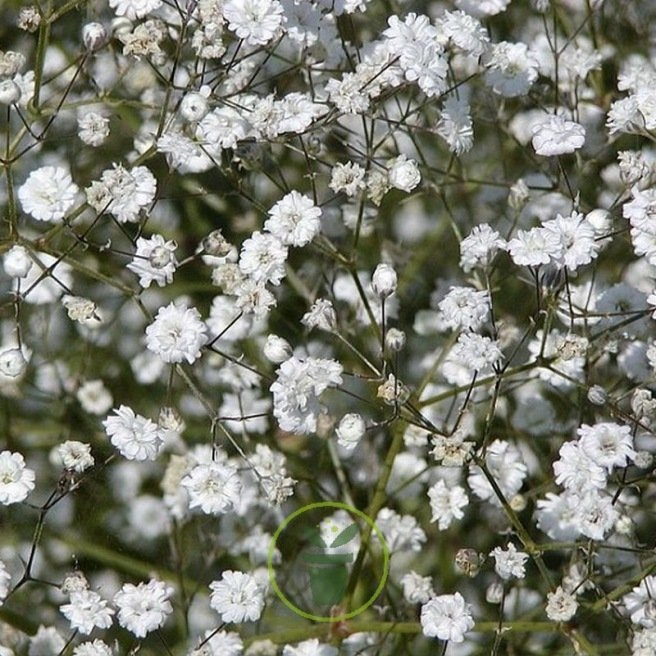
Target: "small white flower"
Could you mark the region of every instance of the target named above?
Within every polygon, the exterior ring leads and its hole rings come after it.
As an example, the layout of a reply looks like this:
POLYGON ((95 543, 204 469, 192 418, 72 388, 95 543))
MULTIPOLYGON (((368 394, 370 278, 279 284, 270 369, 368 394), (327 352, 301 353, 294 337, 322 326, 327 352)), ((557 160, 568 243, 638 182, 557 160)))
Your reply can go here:
POLYGON ((89 380, 82 384, 76 393, 76 397, 83 409, 87 412, 94 415, 103 415, 113 406, 113 398, 111 393, 104 385, 102 380, 89 380))
POLYGON ((263 592, 251 574, 229 570, 223 572, 221 580, 212 582, 209 586, 211 590, 210 603, 211 607, 219 613, 223 622, 240 623, 246 621, 256 621, 260 618, 264 605, 264 597, 263 592))
POLYGON ((70 596, 70 603, 64 605, 60 607, 61 612, 70 622, 71 629, 79 632, 84 635, 90 634, 94 628, 106 629, 110 627, 112 623, 111 616, 115 613, 111 608, 107 608, 107 601, 101 598, 97 592, 90 590, 73 591, 70 596))
POLYGON ((473 628, 475 623, 473 619, 470 605, 466 603, 461 594, 457 592, 452 595, 443 595, 432 598, 422 606, 420 619, 423 635, 430 637, 436 637, 442 640, 458 643, 463 642, 465 633, 473 628))
POLYGON ((136 586, 128 583, 123 585, 121 589, 114 597, 114 603, 118 609, 118 620, 120 625, 132 633, 138 638, 143 638, 149 633, 161 627, 164 623, 167 617, 173 610, 169 598, 173 593, 173 588, 158 580, 152 579, 147 583, 140 583, 136 586))
POLYGON ((0 504, 5 505, 9 505, 23 501, 35 487, 35 472, 31 469, 26 467, 24 457, 19 453, 14 453, 7 450, 0 453, 0 504))
POLYGON ((27 180, 18 190, 18 197, 24 211, 39 221, 58 222, 62 220, 75 203, 75 199, 79 190, 78 186, 74 183, 68 170, 62 167, 45 166, 31 172, 27 180))
POLYGON ((177 304, 172 302, 167 306, 160 308, 153 322, 146 329, 146 347, 161 358, 165 363, 177 363, 185 361, 191 364, 201 356, 201 347, 205 344, 207 337, 205 324, 201 321, 200 314, 196 308, 189 308, 183 303, 177 304))
POLYGON ((263 352, 266 358, 271 362, 275 364, 279 364, 290 358, 293 352, 291 346, 288 341, 283 338, 273 334, 269 334, 266 339, 263 349, 263 352))
POLYGON ((412 191, 421 182, 421 175, 416 161, 407 158, 405 155, 401 154, 396 158, 388 163, 389 168, 388 175, 388 180, 390 185, 395 188, 407 192, 412 191))
POLYGON ((299 247, 310 243, 319 232, 321 227, 321 218, 322 212, 309 197, 302 195, 296 191, 291 191, 273 206, 269 211, 269 217, 264 225, 264 229, 274 235, 285 245, 299 247))
POLYGON ((228 0, 223 7, 223 17, 228 21, 229 27, 240 39, 244 39, 248 45, 264 45, 271 41, 281 23, 283 11, 281 4, 276 0, 228 0))
POLYGON ((25 278, 33 264, 28 252, 23 246, 15 245, 3 255, 3 266, 6 274, 13 278, 25 278))
POLYGON ((317 638, 312 638, 299 643, 295 646, 285 645, 283 649, 282 656, 337 656, 338 652, 338 649, 330 645, 320 643, 317 638))
POLYGON ((500 547, 496 547, 489 555, 495 559, 495 571, 502 579, 507 580, 514 577, 520 579, 525 577, 525 564, 529 557, 526 553, 517 551, 515 545, 509 542, 506 551, 500 547))
POLYGON ((96 639, 96 640, 84 642, 75 647, 72 656, 113 656, 112 649, 104 641, 96 639))
POLYGON ((571 153, 581 148, 585 141, 585 128, 577 123, 557 116, 550 116, 544 121, 534 126, 532 143, 537 155, 552 156, 571 153))
POLYGON ((93 147, 98 147, 104 143, 110 132, 109 125, 109 119, 96 112, 86 112, 78 116, 78 136, 82 142, 93 147))
POLYGON ((553 621, 560 622, 567 622, 574 616, 577 610, 578 606, 575 595, 566 592, 562 587, 558 586, 555 591, 547 594, 547 600, 546 613, 548 618, 553 621))
POLYGON ((469 500, 465 491, 461 486, 453 486, 447 487, 443 480, 439 480, 428 491, 432 513, 431 522, 437 521, 439 530, 445 530, 450 526, 454 519, 461 519, 464 515, 463 509, 468 505, 469 500))
POLYGON ((142 416, 135 414, 131 408, 123 405, 114 411, 115 415, 107 417, 102 423, 112 444, 117 448, 123 456, 130 460, 153 460, 157 457, 162 441, 161 432, 157 424, 142 416))
POLYGON ((381 298, 385 298, 393 294, 396 290, 398 282, 398 278, 395 270, 390 265, 382 263, 377 266, 372 275, 371 286, 375 294, 381 298))
POLYGON ((166 241, 162 235, 156 234, 149 238, 137 238, 136 251, 131 262, 126 267, 139 276, 140 287, 147 288, 155 281, 160 287, 171 283, 177 266, 175 255, 177 244, 173 240, 166 241))
POLYGON ((189 506, 192 509, 199 506, 203 513, 219 515, 233 510, 239 503, 242 485, 235 468, 225 464, 214 462, 207 464, 198 464, 182 479, 181 484, 189 492, 189 506))
POLYGON ((414 604, 419 603, 426 603, 430 598, 435 596, 431 579, 429 576, 423 577, 413 571, 411 571, 402 577, 400 581, 403 591, 403 595, 407 602, 414 604))
POLYGON ((13 348, 4 348, 0 350, 0 375, 10 379, 21 379, 27 368, 27 361, 20 348, 13 348))
POLYGON ((355 448, 360 440, 365 435, 366 425, 364 419, 358 413, 350 413, 345 415, 340 421, 336 429, 336 433, 339 445, 347 450, 351 450, 355 448))
POLYGON ((94 459, 91 453, 91 447, 89 444, 72 440, 67 440, 57 448, 58 455, 65 469, 81 473, 88 469, 94 465, 94 459))

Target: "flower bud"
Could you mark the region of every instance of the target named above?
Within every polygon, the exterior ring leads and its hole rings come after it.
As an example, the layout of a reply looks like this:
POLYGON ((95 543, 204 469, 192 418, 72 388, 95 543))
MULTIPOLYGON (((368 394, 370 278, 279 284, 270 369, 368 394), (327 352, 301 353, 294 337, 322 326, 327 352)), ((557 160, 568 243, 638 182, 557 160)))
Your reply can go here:
POLYGON ((85 48, 89 51, 96 51, 103 47, 107 39, 107 32, 105 28, 101 23, 96 22, 92 22, 84 25, 82 29, 82 38, 85 48))
POLYGON ((209 106, 207 98, 199 92, 192 92, 185 95, 180 106, 180 113, 185 120, 191 122, 197 122, 203 119, 209 110, 209 106))
POLYGON ((610 231, 612 224, 612 216, 607 210, 601 209, 595 209, 588 213, 585 217, 588 222, 593 228, 596 236, 602 236, 610 231))
POLYGON ((3 262, 4 269, 7 275, 13 278, 22 278, 26 277, 33 263, 27 251, 23 246, 15 245, 4 255, 3 262))
POLYGON ((385 298, 391 295, 396 291, 398 280, 395 270, 389 265, 381 262, 376 268, 372 276, 371 286, 375 294, 381 298, 385 298))
POLYGON ((366 426, 364 419, 358 413, 351 413, 344 415, 336 430, 339 445, 349 450, 353 449, 365 434, 366 426))
MULTIPOLYGON (((162 269, 168 265, 173 261, 175 261, 175 257, 172 251, 168 248, 164 246, 156 246, 152 251, 149 257, 150 264, 156 269, 162 269)), ((177 248, 176 244, 173 248, 177 248)))
POLYGON ((277 364, 284 362, 292 356, 292 349, 289 343, 285 339, 271 333, 267 338, 263 350, 263 352, 266 358, 271 362, 277 364))
POLYGON ((529 200, 530 196, 530 191, 525 181, 521 177, 510 188, 508 199, 508 205, 516 212, 520 212, 529 200))
POLYGON ((230 253, 232 246, 222 234, 221 230, 217 229, 208 234, 201 242, 201 247, 204 254, 216 257, 224 257, 230 253))
POLYGON ((600 406, 604 405, 607 401, 608 397, 606 392, 602 386, 598 385, 594 385, 588 390, 587 397, 589 402, 595 405, 600 406))
POLYGON ((404 332, 398 329, 394 328, 390 328, 387 333, 385 337, 385 345, 388 350, 392 352, 397 352, 401 351, 404 347, 406 342, 406 336, 404 332))
POLYGON ((415 161, 407 159, 405 155, 401 155, 390 162, 391 166, 388 175, 388 181, 391 186, 406 192, 412 191, 421 182, 421 174, 415 161))
POLYGON ((485 597, 487 602, 493 604, 499 604, 503 598, 503 586, 499 581, 491 583, 486 590, 485 597))
POLYGON ((24 7, 20 10, 17 25, 20 29, 32 33, 37 30, 41 22, 41 16, 36 6, 30 5, 31 6, 24 7))
POLYGON ((5 105, 12 105, 18 102, 21 97, 21 89, 12 79, 7 79, 0 82, 0 104, 5 105))
POLYGON ((472 578, 476 576, 485 560, 485 555, 478 552, 474 549, 468 548, 464 548, 457 551, 455 558, 455 567, 461 572, 472 578))
POLYGON ((181 416, 175 408, 169 406, 165 406, 160 409, 157 424, 166 431, 171 431, 175 433, 181 433, 185 427, 185 423, 181 416))
POLYGON ((27 361, 19 348, 9 348, 0 352, 0 374, 9 378, 18 378, 23 375, 27 367, 27 361))
POLYGON ((641 469, 648 469, 653 465, 654 458, 650 452, 646 451, 637 451, 633 459, 633 462, 635 466, 641 469))

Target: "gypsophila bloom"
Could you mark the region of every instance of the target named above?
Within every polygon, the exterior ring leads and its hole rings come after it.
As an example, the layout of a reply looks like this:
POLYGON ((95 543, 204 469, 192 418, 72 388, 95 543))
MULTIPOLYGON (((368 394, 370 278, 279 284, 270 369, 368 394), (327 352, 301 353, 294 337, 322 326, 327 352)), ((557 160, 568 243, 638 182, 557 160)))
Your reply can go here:
POLYGON ((110 132, 109 125, 109 119, 96 112, 87 112, 78 116, 78 136, 84 143, 93 147, 98 147, 104 143, 110 132))
POLYGON ((173 588, 162 581, 152 579, 147 583, 140 582, 137 586, 128 583, 123 585, 120 591, 115 594, 113 602, 118 609, 118 620, 120 625, 132 633, 138 638, 143 638, 149 633, 162 627, 167 617, 173 610, 169 599, 173 592, 173 588))
POLYGON ((372 275, 371 286, 375 294, 381 298, 385 298, 393 294, 396 290, 398 279, 396 272, 389 264, 382 263, 377 266, 372 275))
POLYGON ((0 350, 0 375, 12 379, 20 379, 24 374, 27 368, 27 361, 20 348, 4 348, 0 350))
POLYGON ((400 581, 402 587, 405 600, 412 604, 421 603, 426 603, 430 598, 435 596, 432 584, 431 578, 422 576, 411 570, 403 576, 400 581))
POLYGON ((97 313, 97 305, 92 301, 83 297, 75 296, 66 294, 61 299, 62 305, 66 308, 69 318, 74 321, 85 324, 94 320, 99 320, 97 313))
POLYGON ((264 594, 252 574, 229 570, 223 572, 221 580, 212 582, 209 587, 211 591, 210 600, 211 607, 220 615, 223 622, 241 623, 245 621, 256 621, 260 618, 264 605, 264 594))
POLYGON ((498 250, 506 248, 506 244, 505 240, 501 239, 499 233, 494 230, 487 224, 482 224, 473 228, 470 234, 460 243, 460 266, 466 274, 476 267, 486 267, 491 263, 498 250))
POLYGON ((415 161, 402 154, 388 163, 388 181, 391 187, 407 192, 411 191, 418 186, 421 180, 421 174, 415 161))
POLYGON ((452 95, 444 101, 441 116, 436 128, 437 133, 444 139, 451 152, 459 156, 470 150, 474 144, 474 136, 472 120, 470 113, 470 107, 467 102, 452 95))
POLYGON ((175 255, 177 244, 173 240, 166 241, 162 235, 156 234, 148 239, 139 236, 136 243, 137 248, 131 262, 126 267, 139 276, 140 287, 147 288, 155 281, 160 287, 171 283, 177 266, 175 255))
POLYGON ((324 299, 317 299, 307 313, 302 316, 301 323, 309 328, 318 328, 327 331, 332 331, 336 329, 337 325, 336 313, 331 301, 324 299))
POLYGON ((442 640, 458 643, 463 642, 465 633, 474 627, 474 622, 470 605, 466 603, 461 594, 457 592, 452 595, 443 595, 432 598, 422 606, 420 620, 423 634, 428 637, 435 637, 442 640))
POLYGON ((84 382, 77 391, 76 397, 83 409, 87 412, 94 415, 104 415, 113 406, 113 398, 111 393, 104 385, 103 380, 90 380, 84 382))
POLYGON ((319 232, 321 227, 321 218, 322 212, 309 197, 303 195, 296 191, 291 191, 273 206, 268 212, 269 216, 264 225, 264 229, 274 235, 285 245, 299 247, 310 243, 319 232))
POLYGON ((47 627, 40 625, 36 633, 29 638, 28 656, 57 656, 62 653, 66 646, 66 642, 54 627, 47 627))
POLYGON ((448 293, 438 306, 443 316, 444 325, 452 329, 479 330, 488 318, 490 307, 490 299, 487 291, 480 291, 467 287, 451 287, 448 293))
POLYGON ((5 505, 9 505, 23 501, 35 487, 35 472, 31 469, 26 467, 22 454, 5 450, 0 453, 0 504, 5 505))
POLYGON ((510 43, 505 41, 496 44, 492 47, 488 56, 488 69, 485 75, 485 79, 495 92, 505 97, 514 97, 526 94, 538 76, 538 61, 530 51, 527 45, 523 43, 510 43))
POLYGON ((286 274, 285 265, 288 255, 288 247, 274 235, 257 231, 253 233, 249 239, 245 240, 242 246, 239 262, 239 267, 242 273, 249 277, 254 283, 261 284, 270 283, 274 285, 279 285, 286 274))
POLYGON ((330 188, 337 193, 343 192, 349 197, 353 197, 360 191, 364 190, 366 185, 364 180, 365 174, 365 170, 355 162, 349 162, 345 164, 339 163, 334 166, 331 173, 330 188))
POLYGON ((166 363, 179 363, 185 361, 191 364, 201 356, 201 349, 207 338, 207 328, 200 318, 200 314, 196 308, 188 308, 186 304, 172 302, 167 306, 160 308, 153 322, 146 329, 146 347, 152 352, 156 354, 166 363))
POLYGON ((274 415, 277 419, 281 429, 299 434, 307 434, 316 431, 320 408, 318 396, 329 387, 341 384, 342 366, 335 360, 308 358, 304 361, 293 357, 281 364, 276 379, 270 388, 273 395, 274 415))
POLYGON ((191 509, 198 507, 205 513, 219 515, 233 510, 238 504, 240 499, 241 483, 235 468, 225 464, 212 462, 208 464, 198 464, 181 480, 181 484, 187 491, 189 495, 189 505, 191 509))
POLYGON ((428 490, 428 496, 430 500, 430 505, 432 513, 431 522, 438 522, 438 529, 443 530, 448 528, 454 520, 464 517, 464 508, 469 504, 469 500, 465 491, 462 487, 456 485, 447 487, 443 480, 440 480, 428 490))
POLYGON ((106 629, 110 627, 112 623, 111 616, 115 613, 111 608, 107 608, 107 601, 101 598, 99 594, 91 590, 81 590, 70 593, 70 602, 60 607, 60 611, 69 621, 72 630, 78 631, 84 635, 90 634, 94 628, 106 629))
POLYGON ((162 0, 109 0, 109 4, 114 10, 117 16, 123 16, 132 21, 139 18, 142 18, 160 7, 162 0))
POLYGON ((88 469, 94 465, 94 459, 91 453, 91 445, 73 440, 67 440, 57 448, 59 456, 65 469, 81 473, 88 469))
POLYGON ((347 413, 340 421, 335 431, 338 439, 338 444, 342 447, 348 450, 354 449, 360 440, 365 435, 366 425, 364 419, 358 413, 347 413))
POLYGON ((95 640, 82 643, 75 647, 71 656, 113 656, 112 649, 104 641, 95 639, 95 640))
POLYGON ((290 358, 293 352, 290 344, 283 338, 273 334, 267 336, 263 349, 263 352, 266 358, 271 362, 275 364, 279 364, 290 358))
POLYGON ((6 79, 1 81, 0 82, 0 104, 5 105, 14 105, 21 99, 21 88, 12 80, 6 79))
POLYGON ((123 456, 130 460, 153 460, 157 457, 162 441, 162 436, 159 427, 152 421, 140 415, 135 414, 131 408, 123 405, 114 410, 114 416, 108 416, 102 423, 112 444, 117 448, 123 456))
POLYGON ((228 0, 223 7, 223 16, 228 22, 229 27, 240 39, 244 39, 248 45, 264 45, 273 39, 281 23, 283 10, 278 0, 228 0))
POLYGON ((85 191, 88 203, 99 213, 106 212, 111 214, 121 223, 138 221, 140 212, 151 204, 156 194, 157 184, 154 176, 145 166, 138 166, 129 171, 121 165, 114 164, 114 168, 106 170, 102 173, 100 181, 94 181, 85 191))
POLYGON ((641 581, 639 585, 633 588, 631 592, 622 597, 622 602, 634 625, 638 625, 647 628, 656 628, 656 617, 650 610, 650 604, 652 604, 656 590, 656 576, 647 576, 641 581))
POLYGON ((566 592, 562 587, 558 586, 555 591, 547 594, 547 600, 546 613, 548 618, 553 621, 560 622, 567 622, 574 616, 577 610, 578 606, 575 595, 566 592))
POLYGON ((25 183, 18 190, 18 197, 24 211, 39 221, 52 222, 58 222, 62 220, 73 206, 79 189, 72 179, 68 169, 61 167, 45 166, 31 172, 25 183))
POLYGON ((632 432, 629 426, 608 422, 602 422, 591 426, 583 424, 578 430, 580 449, 597 465, 604 468, 610 473, 614 467, 625 467, 635 455, 632 432))
POLYGON ((6 274, 13 278, 25 278, 33 264, 28 252, 23 246, 15 245, 5 253, 3 257, 3 266, 6 274))
MULTIPOLYGON (((485 461, 490 475, 495 481, 507 500, 512 499, 520 490, 528 471, 519 451, 515 445, 503 440, 494 440, 487 448, 485 454, 485 461)), ((496 497, 496 493, 478 466, 472 465, 467 481, 472 490, 479 498, 489 500, 496 505, 501 505, 500 500, 496 497)))
POLYGON ((529 557, 526 553, 518 551, 514 545, 509 542, 505 551, 502 547, 497 547, 490 552, 490 556, 495 559, 495 571, 500 578, 507 581, 511 578, 516 578, 520 579, 525 577, 525 564, 529 557))
POLYGON ((545 120, 534 126, 532 141, 536 154, 546 156, 553 156, 571 153, 581 148, 585 141, 585 127, 575 122, 569 121, 560 116, 550 116, 545 120))

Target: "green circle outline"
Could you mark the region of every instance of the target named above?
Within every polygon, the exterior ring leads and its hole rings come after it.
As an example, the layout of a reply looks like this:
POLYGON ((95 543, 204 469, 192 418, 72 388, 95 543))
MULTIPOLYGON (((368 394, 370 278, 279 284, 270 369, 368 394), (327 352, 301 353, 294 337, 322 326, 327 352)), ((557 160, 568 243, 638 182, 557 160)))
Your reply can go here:
POLYGON ((319 622, 335 622, 348 620, 361 613, 373 604, 384 588, 389 574, 389 568, 390 552, 382 533, 373 520, 362 511, 341 502, 323 501, 310 504, 303 506, 287 516, 279 526, 271 539, 267 561, 270 582, 279 599, 293 612, 304 618, 319 622), (383 547, 383 574, 378 586, 373 594, 363 605, 351 612, 338 616, 317 616, 306 612, 294 605, 283 593, 277 583, 273 566, 273 558, 277 540, 284 529, 298 516, 310 510, 327 507, 342 509, 359 517, 371 526, 383 547))

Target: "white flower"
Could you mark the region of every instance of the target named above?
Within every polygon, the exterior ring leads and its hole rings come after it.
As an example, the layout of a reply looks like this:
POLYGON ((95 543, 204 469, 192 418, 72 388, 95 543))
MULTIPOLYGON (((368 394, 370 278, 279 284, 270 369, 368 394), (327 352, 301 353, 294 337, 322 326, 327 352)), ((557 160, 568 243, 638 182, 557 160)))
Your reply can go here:
POLYGON ((94 465, 94 459, 91 453, 91 447, 89 444, 72 440, 68 440, 57 447, 58 455, 65 469, 81 473, 88 469, 94 465))
POLYGON ((479 291, 469 287, 451 287, 448 293, 438 306, 443 316, 444 325, 455 330, 460 329, 478 331, 488 319, 490 309, 490 299, 488 291, 479 291))
POLYGON ((551 253, 551 261, 560 268, 565 267, 570 271, 575 271, 578 267, 589 263, 597 256, 601 243, 596 239, 597 235, 595 229, 581 213, 573 212, 567 217, 558 214, 555 220, 545 221, 542 228, 549 242, 554 241, 559 242, 559 249, 551 253))
POLYGON ((217 632, 213 630, 207 630, 205 633, 205 638, 202 642, 203 646, 189 653, 188 656, 242 656, 244 652, 244 648, 242 640, 238 633, 224 630, 217 632))
POLYGON ((153 460, 157 457, 162 441, 162 436, 159 427, 152 421, 140 415, 135 414, 131 408, 121 405, 118 409, 114 410, 115 416, 109 416, 102 422, 106 432, 112 444, 117 448, 123 456, 130 460, 153 460))
POLYGON ((0 348, 0 376, 10 379, 20 379, 24 374, 27 368, 28 363, 20 348, 8 347, 10 348, 0 348))
POLYGON ((404 598, 411 604, 422 603, 426 603, 430 598, 435 596, 432 584, 431 578, 427 576, 423 577, 413 571, 411 571, 402 577, 400 581, 403 591, 404 598))
POLYGON ((78 631, 82 634, 87 635, 91 633, 94 628, 108 629, 112 623, 111 616, 115 613, 111 608, 107 608, 107 601, 101 598, 97 592, 90 590, 73 591, 70 596, 70 603, 64 605, 60 607, 60 611, 70 622, 71 629, 78 631))
POLYGON ((526 94, 538 76, 538 61, 530 51, 527 45, 523 43, 512 43, 503 41, 496 44, 492 48, 488 57, 488 69, 485 75, 485 79, 495 92, 506 97, 514 97, 526 94))
POLYGON ((446 142, 451 152, 459 156, 471 149, 474 143, 474 135, 472 121, 469 104, 465 101, 454 96, 451 96, 445 100, 440 119, 437 125, 436 131, 446 142))
POLYGON ((85 412, 96 415, 103 415, 113 406, 113 398, 111 393, 104 385, 102 380, 90 380, 84 382, 77 391, 76 397, 85 412))
POLYGON ((145 166, 138 166, 129 171, 120 165, 114 164, 114 168, 106 170, 102 173, 100 180, 92 182, 91 186, 85 190, 88 202, 98 213, 107 212, 111 214, 121 223, 138 221, 140 211, 149 207, 155 197, 157 186, 156 180, 152 173, 145 166))
POLYGON ((322 212, 309 197, 302 195, 296 191, 291 191, 273 206, 269 211, 269 217, 263 227, 276 237, 284 244, 290 246, 303 246, 311 242, 321 229, 321 218, 322 212))
MULTIPOLYGON (((528 470, 521 458, 521 454, 518 448, 509 442, 502 440, 494 440, 488 447, 485 453, 485 462, 491 477, 495 480, 506 500, 511 500, 520 490, 528 470)), ((501 505, 496 493, 478 466, 472 465, 467 481, 473 492, 480 498, 484 500, 488 499, 497 506, 501 505)))
POLYGON ((375 294, 381 298, 385 298, 393 294, 396 290, 398 282, 398 277, 396 272, 389 264, 382 263, 377 266, 372 275, 371 286, 375 294))
POLYGON ((447 487, 443 480, 440 480, 428 490, 428 496, 430 500, 430 505, 432 513, 431 522, 438 522, 438 528, 443 531, 450 526, 454 519, 462 519, 464 515, 463 509, 469 504, 469 500, 465 491, 462 487, 456 485, 447 487))
POLYGON ((546 613, 548 618, 553 621, 560 622, 567 622, 575 615, 578 605, 575 595, 565 591, 562 587, 558 586, 555 591, 547 594, 547 600, 546 613))
POLYGON ((557 484, 574 491, 580 492, 591 487, 602 489, 606 486, 607 478, 604 469, 594 462, 585 451, 581 449, 579 443, 568 442, 562 445, 559 451, 560 458, 553 463, 553 469, 556 476, 555 480, 557 484))
POLYGON ((242 245, 239 263, 239 267, 242 273, 248 276, 253 282, 263 284, 268 282, 274 285, 279 285, 286 274, 285 265, 288 255, 288 248, 274 235, 256 231, 242 245))
POLYGON ((335 431, 338 439, 338 444, 342 447, 348 450, 354 449, 360 440, 365 435, 366 425, 364 419, 358 413, 347 413, 340 421, 335 431))
POLYGON ((212 582, 209 586, 211 590, 210 603, 211 607, 219 613, 223 622, 229 622, 240 623, 246 621, 256 621, 260 618, 264 605, 264 594, 252 574, 229 570, 223 572, 221 580, 212 582))
POLYGON ((608 422, 602 422, 591 426, 583 424, 578 430, 580 448, 594 463, 610 472, 615 467, 624 467, 636 456, 633 447, 633 436, 629 426, 608 422))
POLYGON ((566 120, 561 116, 550 116, 544 121, 539 123, 533 127, 532 143, 537 155, 552 156, 571 153, 582 147, 585 141, 585 127, 575 122, 566 120))
POLYGON ((78 136, 84 143, 93 147, 97 147, 103 144, 110 132, 109 125, 109 119, 96 112, 87 112, 78 116, 78 136))
POLYGON ((263 349, 263 352, 266 358, 271 362, 275 364, 279 364, 290 358, 292 355, 292 348, 288 341, 283 338, 273 334, 269 334, 266 339, 263 349))
POLYGON ((18 197, 24 211, 39 221, 58 222, 62 220, 75 203, 75 199, 79 190, 78 186, 74 183, 68 170, 62 167, 45 166, 31 172, 25 183, 18 190, 18 197))
POLYGON ((420 619, 423 635, 430 637, 436 637, 442 640, 458 643, 463 642, 465 633, 473 628, 475 623, 473 619, 470 605, 466 603, 461 594, 457 592, 452 595, 443 595, 432 598, 422 606, 420 619))
POLYGON ((271 41, 281 23, 283 10, 278 0, 228 0, 223 7, 224 18, 228 21, 229 27, 240 39, 244 39, 248 45, 264 45, 271 41))
POLYGON ((9 505, 23 501, 35 487, 35 472, 31 469, 26 467, 22 454, 5 450, 0 453, 0 504, 5 505, 9 505))
POLYGON ((169 598, 173 593, 173 588, 162 581, 152 579, 147 583, 140 583, 136 586, 128 583, 123 585, 121 589, 114 597, 114 603, 118 609, 118 620, 120 625, 132 633, 138 638, 142 638, 152 631, 161 628, 167 616, 173 611, 169 598))
POLYGON ((336 313, 334 308, 332 302, 326 299, 317 299, 307 313, 302 316, 301 323, 310 328, 316 327, 326 331, 332 331, 336 329, 337 325, 336 313))
POLYGON ((109 0, 109 4, 114 10, 117 16, 123 16, 132 21, 139 18, 142 18, 161 6, 163 0, 109 0))
POLYGON ((5 253, 3 257, 3 266, 6 274, 13 278, 22 278, 26 277, 33 263, 27 250, 23 246, 15 245, 5 253))
POLYGON ((177 245, 175 241, 166 241, 162 235, 156 234, 149 238, 138 237, 136 244, 137 248, 131 262, 126 267, 139 276, 140 287, 147 288, 154 282, 161 286, 171 283, 177 266, 175 255, 177 245))
POLYGON ((241 483, 234 467, 219 462, 212 462, 207 464, 198 464, 182 479, 181 484, 189 493, 189 508, 199 507, 204 513, 217 515, 227 513, 240 503, 241 483))
POLYGON ((183 303, 177 304, 173 302, 167 306, 160 308, 153 322, 146 329, 146 347, 152 352, 156 354, 166 363, 177 363, 185 361, 191 364, 201 356, 201 347, 205 344, 207 337, 205 324, 201 321, 200 314, 196 308, 189 308, 183 303))
POLYGON ((422 544, 426 542, 427 538, 425 533, 418 523, 416 518, 410 515, 400 515, 394 511, 388 508, 382 508, 379 512, 376 518, 375 523, 382 533, 386 544, 391 553, 403 551, 408 551, 419 552, 422 548, 422 544))
POLYGON ((40 625, 35 635, 29 638, 29 643, 28 656, 57 656, 65 650, 66 646, 66 642, 54 627, 47 627, 40 625))
POLYGON ((407 192, 411 191, 421 182, 421 175, 416 160, 408 159, 403 153, 396 158, 388 163, 389 170, 388 173, 388 180, 390 185, 395 188, 407 192))
POLYGON ((529 557, 526 553, 518 551, 513 543, 508 542, 506 550, 498 546, 490 552, 490 556, 495 559, 495 571, 500 578, 507 580, 514 577, 520 579, 525 577, 525 564, 529 557))
POLYGON ((514 263, 521 266, 538 266, 549 263, 553 253, 557 253, 561 251, 561 246, 559 238, 553 231, 546 230, 542 227, 536 227, 527 231, 521 230, 517 232, 515 237, 508 242, 507 249, 514 263))
POLYGON ((82 643, 75 647, 72 656, 113 656, 112 649, 106 643, 101 640, 93 640, 82 643))
POLYGON ((339 163, 334 166, 331 172, 330 188, 337 193, 343 192, 349 197, 353 197, 360 191, 364 190, 366 185, 364 180, 365 174, 365 170, 359 165, 353 162, 349 162, 345 164, 339 163))
POLYGON ((494 230, 486 223, 473 228, 471 232, 460 244, 460 265, 464 272, 468 273, 476 267, 486 267, 491 263, 498 250, 506 248, 506 241, 500 237, 499 233, 494 230))
POLYGON ((277 419, 281 429, 299 434, 308 434, 316 430, 320 407, 318 397, 328 387, 341 384, 342 366, 335 360, 308 358, 304 361, 293 357, 281 364, 276 373, 277 377, 270 389, 273 395, 274 415, 277 419))
POLYGON ((656 576, 648 576, 643 578, 639 585, 633 588, 631 592, 625 595, 622 599, 623 604, 631 618, 631 623, 647 628, 656 628, 656 619, 653 612, 649 612, 656 592, 656 576))

